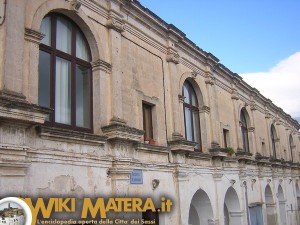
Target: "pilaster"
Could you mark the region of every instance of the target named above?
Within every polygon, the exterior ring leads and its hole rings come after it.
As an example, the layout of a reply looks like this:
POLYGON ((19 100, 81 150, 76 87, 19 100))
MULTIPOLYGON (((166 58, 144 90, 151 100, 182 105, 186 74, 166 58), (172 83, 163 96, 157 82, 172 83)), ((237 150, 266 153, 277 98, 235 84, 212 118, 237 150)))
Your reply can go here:
POLYGON ((25 7, 26 1, 11 0, 6 3, 6 14, 5 21, 7 25, 6 28, 4 51, 5 58, 4 59, 4 71, 3 84, 1 94, 9 93, 17 98, 24 97, 23 90, 23 77, 24 53, 24 27, 25 7))
POLYGON ((109 125, 111 112, 111 92, 110 85, 111 73, 112 65, 100 59, 99 59, 91 63, 92 67, 93 79, 93 108, 94 131, 97 135, 102 133, 101 126, 105 126, 109 125))
POLYGON ((179 99, 178 101, 178 93, 182 93, 181 92, 178 88, 179 80, 180 76, 177 73, 177 64, 179 64, 180 57, 177 51, 173 48, 169 47, 168 50, 166 57, 166 60, 168 64, 168 76, 166 77, 170 86, 171 94, 171 103, 172 101, 171 108, 171 117, 172 125, 171 123, 172 131, 172 139, 174 139, 174 136, 181 135, 183 135, 182 130, 182 123, 180 115, 180 111, 184 108, 179 106, 182 104, 179 99))
POLYGON ((209 98, 210 115, 211 133, 211 148, 216 148, 220 147, 220 137, 219 133, 220 133, 218 124, 219 122, 219 115, 218 110, 216 93, 215 86, 215 78, 211 72, 209 67, 207 71, 205 81, 209 98))
POLYGON ((115 120, 123 121, 124 125, 126 122, 123 117, 123 108, 122 85, 123 74, 122 67, 122 37, 121 33, 124 31, 124 27, 125 23, 124 22, 123 17, 118 11, 120 6, 114 1, 110 1, 110 7, 109 16, 106 25, 108 29, 109 42, 111 58, 111 80, 110 84, 111 90, 111 117, 115 120))
POLYGON ((24 40, 25 38, 24 57, 24 64, 23 69, 24 73, 23 86, 23 92, 24 94, 27 98, 29 102, 36 104, 38 104, 38 74, 39 52, 39 45, 44 36, 43 34, 37 31, 33 30, 29 28, 25 28, 25 35, 24 40))

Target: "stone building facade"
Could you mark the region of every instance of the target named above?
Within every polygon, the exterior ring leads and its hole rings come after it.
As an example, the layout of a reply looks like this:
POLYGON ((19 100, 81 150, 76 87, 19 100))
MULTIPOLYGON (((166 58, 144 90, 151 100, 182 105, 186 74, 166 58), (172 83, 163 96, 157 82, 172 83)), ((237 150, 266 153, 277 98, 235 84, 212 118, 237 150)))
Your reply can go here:
MULTIPOLYGON (((299 210, 300 206, 299 123, 249 85, 239 76, 221 64, 215 56, 199 48, 176 27, 167 23, 135 1, 123 0, 1 0, 0 35, 0 186, 1 194, 7 196, 74 196, 81 198, 85 196, 149 196, 159 203, 161 196, 168 196, 173 199, 174 205, 171 213, 154 215, 160 225, 213 224, 217 225, 264 224, 273 225, 300 224, 299 210), (130 175, 134 169, 142 172, 142 184, 130 184, 130 175)), ((141 218, 146 214, 138 213, 134 217, 141 218)))

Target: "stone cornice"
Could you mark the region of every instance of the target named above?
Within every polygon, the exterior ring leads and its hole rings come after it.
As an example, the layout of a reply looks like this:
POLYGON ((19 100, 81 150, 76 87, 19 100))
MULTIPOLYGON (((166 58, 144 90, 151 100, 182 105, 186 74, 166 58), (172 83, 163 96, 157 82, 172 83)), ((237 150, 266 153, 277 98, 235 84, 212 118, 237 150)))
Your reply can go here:
POLYGON ((28 102, 22 99, 13 97, 14 96, 6 95, 2 95, 2 93, 1 92, 0 99, 0 118, 5 118, 6 120, 21 121, 25 123, 43 124, 47 115, 52 112, 52 110, 47 108, 41 107, 37 105, 28 102))
POLYGON ((168 141, 168 145, 171 151, 175 153, 182 153, 184 154, 188 152, 193 152, 195 147, 197 144, 196 142, 188 141, 184 139, 180 139, 176 140, 168 141))
POLYGON ((102 130, 104 134, 108 137, 108 140, 121 140, 131 142, 139 142, 142 138, 144 134, 144 132, 145 131, 130 127, 125 124, 117 123, 113 123, 109 125, 102 127, 102 130))
POLYGON ((45 126, 40 126, 36 128, 40 136, 41 137, 45 139, 49 139, 53 140, 66 142, 70 142, 74 143, 74 142, 86 144, 91 145, 103 145, 107 142, 107 137, 105 136, 101 136, 93 134, 75 131, 70 130, 68 129, 64 129, 45 126))
POLYGON ((155 145, 140 143, 136 143, 138 144, 135 144, 136 151, 152 152, 152 153, 168 155, 169 153, 169 149, 168 147, 155 145))

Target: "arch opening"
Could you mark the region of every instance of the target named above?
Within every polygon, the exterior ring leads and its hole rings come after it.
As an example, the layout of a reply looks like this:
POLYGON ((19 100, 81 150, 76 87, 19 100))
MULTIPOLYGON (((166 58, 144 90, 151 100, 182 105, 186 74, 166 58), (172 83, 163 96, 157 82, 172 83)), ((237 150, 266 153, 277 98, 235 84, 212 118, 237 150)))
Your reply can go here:
POLYGON ((227 191, 225 196, 224 205, 224 224, 227 225, 238 225, 242 224, 241 217, 242 217, 239 200, 238 196, 234 188, 230 187, 227 191))
POLYGON ((213 212, 210 200, 208 196, 204 191, 200 189, 194 195, 191 202, 190 206, 188 224, 193 225, 208 225, 209 223, 213 218, 213 212))
POLYGON ((276 224, 276 216, 275 205, 273 197, 273 194, 271 189, 269 185, 270 184, 268 184, 265 189, 265 197, 266 215, 267 225, 271 225, 276 224))

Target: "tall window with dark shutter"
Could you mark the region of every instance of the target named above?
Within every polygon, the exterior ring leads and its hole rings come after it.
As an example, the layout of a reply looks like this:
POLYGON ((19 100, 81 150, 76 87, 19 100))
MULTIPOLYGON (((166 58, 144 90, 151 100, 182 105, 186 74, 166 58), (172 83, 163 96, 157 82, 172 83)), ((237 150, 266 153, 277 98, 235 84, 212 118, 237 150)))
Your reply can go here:
POLYGON ((248 127, 246 117, 244 110, 242 110, 240 116, 241 130, 243 146, 243 150, 246 152, 249 152, 249 144, 248 131, 248 127))
POLYGON ((53 126, 58 127, 80 130, 88 132, 92 130, 92 89, 91 62, 90 50, 83 34, 76 24, 75 24, 68 18, 59 14, 48 14, 42 21, 40 31, 45 35, 41 42, 40 46, 39 61, 38 104, 45 107, 52 108, 53 112, 48 119, 47 123, 53 126))
POLYGON ((276 131, 274 125, 272 125, 271 128, 271 141, 273 156, 275 159, 277 158, 276 153, 276 140, 277 136, 276 131))
POLYGON ((152 111, 153 105, 145 102, 144 101, 142 105, 143 111, 143 129, 145 133, 144 136, 144 140, 147 141, 153 141, 153 133, 152 116, 152 111))
POLYGON ((182 89, 184 100, 183 106, 184 108, 184 112, 185 132, 185 136, 187 140, 192 141, 197 143, 195 151, 202 151, 201 147, 201 137, 200 124, 199 113, 198 102, 196 94, 194 89, 189 81, 185 81, 183 85, 183 91, 182 89))

